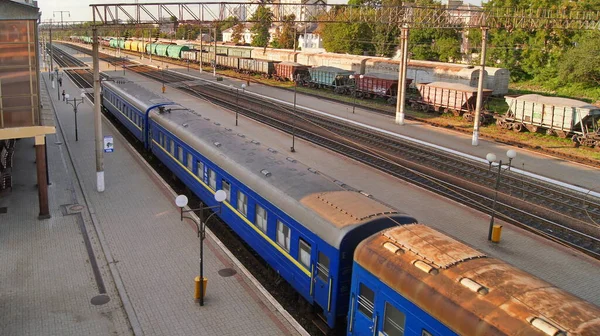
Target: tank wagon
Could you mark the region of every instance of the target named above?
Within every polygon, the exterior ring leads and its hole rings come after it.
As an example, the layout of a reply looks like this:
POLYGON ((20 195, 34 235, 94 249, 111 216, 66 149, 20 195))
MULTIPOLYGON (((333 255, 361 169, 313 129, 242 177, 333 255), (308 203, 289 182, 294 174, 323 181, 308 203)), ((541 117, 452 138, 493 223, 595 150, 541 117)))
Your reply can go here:
MULTIPOLYGON (((409 100, 411 107, 425 111, 432 111, 440 113, 451 113, 457 116, 461 116, 469 121, 474 121, 477 97, 477 88, 462 84, 443 82, 434 82, 432 83, 418 83, 417 86, 419 94, 418 98, 409 100)), ((492 90, 488 89, 483 89, 483 106, 492 95, 492 90)), ((481 122, 490 122, 492 118, 490 114, 485 111, 481 115, 481 122)))
POLYGON ((350 308, 348 316, 348 335, 530 335, 543 336, 596 335, 600 334, 599 308, 577 298, 527 273, 476 250, 422 224, 409 224, 388 229, 374 235, 360 243, 356 249, 354 257, 350 308))
POLYGON ((597 335, 600 331, 599 309, 525 273, 470 248, 425 226, 414 225, 415 219, 344 184, 332 182, 331 178, 277 151, 238 135, 225 127, 125 79, 102 81, 102 103, 104 108, 128 128, 137 139, 209 207, 215 205, 214 192, 224 190, 227 196, 218 215, 229 226, 312 306, 329 328, 346 328, 349 335, 397 334, 438 335, 474 334, 487 335, 597 335))
POLYGON ((518 132, 525 130, 532 132, 538 132, 543 131, 551 135, 556 135, 562 138, 572 137, 573 142, 577 146, 581 145, 600 148, 600 107, 585 102, 567 98, 551 97, 534 94, 516 96, 504 96, 509 108, 505 115, 495 117, 498 126, 518 132))
POLYGON ((307 69, 311 77, 304 79, 304 83, 310 87, 317 88, 326 88, 333 89, 335 93, 343 94, 351 92, 350 80, 349 76, 354 75, 354 72, 345 70, 339 68, 328 66, 320 66, 307 69))

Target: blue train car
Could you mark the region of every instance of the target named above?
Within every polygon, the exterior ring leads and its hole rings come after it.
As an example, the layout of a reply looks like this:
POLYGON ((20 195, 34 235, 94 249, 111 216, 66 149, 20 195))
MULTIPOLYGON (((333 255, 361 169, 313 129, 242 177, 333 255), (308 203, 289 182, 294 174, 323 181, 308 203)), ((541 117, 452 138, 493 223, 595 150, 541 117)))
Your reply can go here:
POLYGON ((435 335, 546 335, 600 335, 599 309, 527 273, 482 253, 424 225, 415 224, 395 227, 376 234, 362 242, 355 251, 347 335, 408 335, 430 336, 435 335))
MULTIPOLYGON (((335 328, 338 319, 345 319, 349 301, 350 277, 354 249, 361 240, 385 228, 399 224, 414 223, 415 219, 361 194, 347 186, 335 182, 291 158, 238 135, 234 132, 203 118, 197 113, 160 99, 140 86, 125 80, 104 82, 105 91, 124 96, 123 101, 129 101, 131 95, 143 99, 136 107, 136 113, 142 117, 143 128, 131 127, 131 120, 121 115, 118 120, 126 124, 171 171, 208 205, 215 205, 214 194, 219 189, 226 191, 227 198, 219 216, 274 269, 320 312, 330 328, 335 328)), ((109 104, 110 112, 119 115, 109 104)))

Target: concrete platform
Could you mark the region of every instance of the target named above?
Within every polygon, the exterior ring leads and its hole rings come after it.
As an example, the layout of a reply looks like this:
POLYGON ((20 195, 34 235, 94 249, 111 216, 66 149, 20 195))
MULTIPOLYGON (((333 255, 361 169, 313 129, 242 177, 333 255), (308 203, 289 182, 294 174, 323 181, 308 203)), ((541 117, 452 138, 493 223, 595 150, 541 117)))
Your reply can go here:
MULTIPOLYGON (((581 254, 500 221, 504 225, 503 238, 499 245, 487 241, 487 235, 489 216, 478 212, 399 180, 388 175, 304 141, 296 139, 296 153, 290 154, 294 158, 351 186, 364 191, 385 202, 414 216, 422 223, 429 225, 481 250, 490 255, 504 260, 578 296, 600 306, 600 288, 597 284, 597 280, 600 276, 600 262, 581 254)), ((226 127, 234 128, 247 136, 282 152, 289 152, 292 137, 240 115, 239 126, 235 127, 235 113, 210 104, 210 103, 168 87, 165 96, 172 100, 197 111, 226 127)), ((157 93, 161 92, 161 84, 131 72, 127 71, 125 77, 157 93)), ((107 64, 102 64, 101 68, 108 75, 123 76, 123 70, 107 70, 107 64)))
MULTIPOLYGON (((204 243, 204 271, 208 281, 205 304, 202 308, 193 300, 194 278, 199 272, 199 242, 194 224, 180 221, 178 208, 174 204, 175 194, 108 122, 103 121, 104 135, 114 135, 115 153, 105 154, 106 190, 102 193, 96 192, 96 180, 92 105, 87 101, 78 107, 78 125, 79 141, 75 141, 74 108, 57 99, 56 89, 52 89, 47 74, 43 74, 42 90, 45 107, 55 107, 57 122, 57 134, 48 138, 48 156, 50 171, 50 205, 52 218, 38 222, 35 203, 37 199, 33 145, 19 140, 15 156, 15 191, 0 199, 0 207, 7 207, 7 213, 0 215, 0 260, 4 272, 0 272, 0 324, 3 335, 247 335, 254 333, 262 335, 303 335, 307 334, 250 275, 210 232, 204 243), (111 300, 97 307, 89 301, 104 291, 111 300), (218 270, 233 269, 236 273, 228 278, 219 275, 218 270)), ((62 88, 73 97, 78 97, 80 92, 65 76, 62 88)))

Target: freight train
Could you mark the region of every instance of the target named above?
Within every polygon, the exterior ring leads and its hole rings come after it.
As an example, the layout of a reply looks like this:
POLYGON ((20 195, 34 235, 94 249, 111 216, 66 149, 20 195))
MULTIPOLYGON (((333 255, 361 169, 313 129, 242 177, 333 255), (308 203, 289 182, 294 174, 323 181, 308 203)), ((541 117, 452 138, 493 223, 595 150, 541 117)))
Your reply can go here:
POLYGON ((353 335, 600 335, 600 309, 524 272, 469 247, 426 226, 416 223, 416 219, 297 161, 283 153, 242 136, 232 130, 123 78, 102 81, 102 104, 104 109, 126 127, 143 145, 207 205, 216 205, 213 196, 218 189, 226 191, 226 199, 218 216, 230 227, 311 305, 327 327, 353 335))

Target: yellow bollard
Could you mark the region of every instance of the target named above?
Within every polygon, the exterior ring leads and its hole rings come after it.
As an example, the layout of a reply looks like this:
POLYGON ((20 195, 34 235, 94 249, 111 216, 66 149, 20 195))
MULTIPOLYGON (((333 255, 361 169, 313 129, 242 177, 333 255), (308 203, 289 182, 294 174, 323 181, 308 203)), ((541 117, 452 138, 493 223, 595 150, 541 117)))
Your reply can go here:
POLYGON ((491 241, 495 243, 499 243, 501 239, 502 227, 502 225, 493 225, 492 232, 492 236, 491 241))
POLYGON ((162 89, 162 93, 165 93, 166 89, 166 88, 163 84, 162 89))
MULTIPOLYGON (((198 277, 195 277, 195 288, 194 299, 199 300, 200 298, 200 276, 196 276, 198 277)), ((205 276, 203 279, 203 294, 204 298, 206 295, 207 279, 205 276)))

